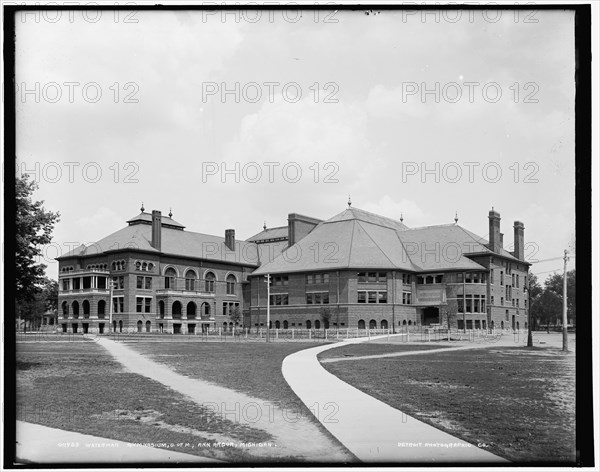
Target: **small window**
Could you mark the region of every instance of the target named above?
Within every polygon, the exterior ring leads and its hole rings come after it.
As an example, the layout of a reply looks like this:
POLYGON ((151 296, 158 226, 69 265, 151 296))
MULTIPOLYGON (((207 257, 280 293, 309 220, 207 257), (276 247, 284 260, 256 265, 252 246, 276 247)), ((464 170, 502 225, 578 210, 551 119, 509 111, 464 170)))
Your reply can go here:
POLYGON ((358 303, 366 303, 366 292, 362 291, 359 291, 358 294, 358 300, 357 298, 358 303))

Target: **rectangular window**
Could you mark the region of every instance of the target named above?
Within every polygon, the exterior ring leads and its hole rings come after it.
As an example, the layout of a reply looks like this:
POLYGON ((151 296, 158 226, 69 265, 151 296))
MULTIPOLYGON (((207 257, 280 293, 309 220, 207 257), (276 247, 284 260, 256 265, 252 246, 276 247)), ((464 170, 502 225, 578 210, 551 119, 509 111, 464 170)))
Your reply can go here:
POLYGON ((491 296, 491 305, 494 305, 494 296, 491 296))
POLYGON ((325 304, 329 304, 329 294, 328 292, 324 292, 322 295, 322 303, 325 304))
POLYGON ((402 276, 402 280, 403 284, 410 284, 411 282, 411 275, 409 274, 403 273, 402 276))
POLYGON ((113 297, 113 312, 116 313, 123 313, 124 311, 124 297, 113 297))
POLYGON ((366 292, 364 291, 360 291, 356 294, 358 294, 357 302, 360 303, 366 303, 366 292))
POLYGON ((462 319, 458 319, 460 320, 457 320, 457 328, 461 330, 464 329, 464 324, 462 319))
POLYGON ((467 296, 465 300, 466 312, 467 313, 472 313, 472 300, 470 296, 467 296))
POLYGON ((480 321, 481 320, 475 320, 475 329, 479 329, 481 328, 480 321))
POLYGON ((516 274, 516 287, 519 288, 519 276, 520 275, 516 274))
POLYGON ((142 289, 144 285, 144 277, 140 276, 137 276, 136 287, 138 289, 142 289))
POLYGON ((494 283, 494 269, 491 269, 490 272, 490 284, 493 285, 494 283))
POLYGON ((64 291, 68 291, 69 289, 69 279, 63 279, 62 282, 62 290, 64 291))
POLYGON ((106 282, 107 278, 105 277, 98 277, 97 281, 99 290, 100 289, 106 289, 106 282))
POLYGON ((366 283, 367 281, 366 273, 364 272, 359 272, 357 275, 358 283, 366 283))
POLYGON ((502 271, 500 271, 500 285, 503 286, 504 284, 504 272, 502 271))
POLYGON ((136 297, 136 312, 138 313, 142 313, 143 301, 145 300, 141 297, 136 297))
POLYGON ((485 295, 481 295, 481 311, 482 313, 486 313, 486 297, 485 295))
POLYGON ((410 292, 403 292, 402 295, 402 303, 406 305, 410 305, 411 303, 411 299, 412 293, 410 292))
POLYGON ((459 283, 463 283, 464 279, 464 274, 461 272, 457 274, 457 282, 459 283))
POLYGON ((417 276, 417 284, 424 284, 425 282, 425 280, 423 276, 417 276))
POLYGON ((284 305, 288 305, 288 294, 282 294, 281 297, 281 304, 284 305))
POLYGON ((150 290, 152 287, 152 277, 145 277, 145 288, 146 290, 150 290))
POLYGON ((387 291, 381 291, 376 293, 378 293, 378 303, 387 303, 387 291))
POLYGON ((470 330, 473 329, 473 320, 466 320, 466 329, 470 330))
POLYGON ((479 313, 480 311, 480 300, 478 295, 475 295, 473 301, 473 312, 475 313, 479 313))
POLYGON ((373 291, 369 291, 368 294, 368 303, 376 303, 377 301, 377 292, 373 291))
POLYGON ((313 294, 311 293, 307 293, 306 296, 306 304, 313 304, 313 294))
POLYGON ((152 299, 150 298, 146 298, 145 301, 145 305, 144 309, 145 313, 151 313, 151 303, 152 299))
POLYGON ((465 283, 472 283, 472 274, 470 273, 466 273, 465 276, 465 283))
POLYGON ((314 293, 313 296, 314 296, 314 300, 315 304, 321 304, 321 293, 314 293))
POLYGON ((443 275, 436 275, 435 278, 435 283, 437 284, 441 284, 443 281, 443 275))
POLYGON ((222 314, 224 315, 222 316, 227 316, 228 304, 229 303, 224 302, 222 305, 223 310, 222 314))
POLYGON ((504 297, 501 297, 501 301, 500 302, 501 306, 504 306, 504 297))
POLYGON ((459 313, 463 313, 464 311, 463 299, 458 299, 457 301, 458 311, 459 313))
POLYGON ((377 272, 369 272, 368 275, 368 282, 371 283, 376 283, 377 281, 377 272))
POLYGON ((72 279, 73 285, 73 290, 80 290, 80 279, 78 278, 74 278, 72 279))

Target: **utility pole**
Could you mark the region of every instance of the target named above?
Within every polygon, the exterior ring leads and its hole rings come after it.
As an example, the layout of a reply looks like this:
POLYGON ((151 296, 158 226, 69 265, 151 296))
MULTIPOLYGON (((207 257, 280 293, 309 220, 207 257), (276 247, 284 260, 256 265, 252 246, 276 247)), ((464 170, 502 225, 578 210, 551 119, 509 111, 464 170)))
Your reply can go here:
POLYGON ((567 261, 569 260, 568 255, 568 251, 564 250, 564 261, 563 284, 563 311, 562 315, 563 333, 563 351, 568 352, 568 342, 567 319, 567 261))
POLYGON ((113 312, 113 295, 114 281, 109 279, 108 284, 109 282, 109 335, 112 334, 112 328, 113 322, 112 324, 113 312))
POLYGON ((267 274, 264 276, 267 284, 267 321, 266 330, 267 328, 266 342, 270 342, 270 290, 270 286, 271 278, 270 274, 267 274))
POLYGON ((528 273, 528 277, 527 300, 527 312, 528 328, 527 347, 533 347, 532 333, 531 320, 531 277, 528 273))

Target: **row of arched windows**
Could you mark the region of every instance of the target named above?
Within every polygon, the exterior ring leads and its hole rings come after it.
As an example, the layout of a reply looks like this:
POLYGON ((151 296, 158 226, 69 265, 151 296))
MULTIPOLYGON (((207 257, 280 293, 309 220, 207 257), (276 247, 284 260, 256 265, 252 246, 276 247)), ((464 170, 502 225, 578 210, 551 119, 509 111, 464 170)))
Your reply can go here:
POLYGON ((92 265, 87 265, 86 269, 89 270, 107 270, 108 268, 108 264, 90 264, 92 265))
MULTIPOLYGON (((79 315, 82 314, 84 318, 89 318, 90 314, 90 303, 88 300, 84 300, 81 304, 76 300, 69 305, 68 301, 63 301, 61 305, 63 318, 67 318, 70 311, 74 318, 79 318, 79 315)), ((97 304, 97 310, 98 318, 104 318, 106 311, 106 301, 100 299, 97 304)))
POLYGON ((61 272, 69 272, 74 270, 74 267, 72 266, 61 267, 61 272))
MULTIPOLYGON (((185 281, 184 289, 187 291, 196 291, 201 290, 197 273, 193 270, 189 269, 185 274, 184 282, 185 281)), ((177 273, 174 268, 170 267, 165 270, 165 289, 178 289, 177 284, 177 273)), ((215 292, 215 282, 218 280, 213 272, 207 272, 204 279, 204 292, 215 292)), ((236 291, 237 278, 233 275, 229 274, 226 279, 227 289, 227 294, 235 295, 236 291)))
POLYGON ((119 261, 113 261, 111 266, 113 271, 118 271, 125 270, 126 268, 126 264, 125 260, 121 260, 119 261))
MULTIPOLYGON (((372 318, 369 322, 369 329, 377 329, 377 321, 373 319, 372 318)), ((386 320, 381 320, 380 325, 379 323, 379 328, 384 329, 388 329, 388 321, 386 320)), ((366 325, 365 320, 359 320, 358 323, 358 328, 361 329, 366 329, 366 325)), ((411 325, 412 322, 409 320, 408 324, 411 325)), ((403 322, 406 323, 406 321, 403 322)))
MULTIPOLYGON (((182 302, 176 301, 171 305, 171 314, 173 319, 182 319, 183 313, 183 307, 182 302)), ((195 302, 190 301, 186 306, 185 315, 187 319, 195 319, 197 312, 197 306, 195 302)), ((205 302, 201 304, 200 311, 201 315, 210 316, 211 312, 211 307, 209 303, 205 302)), ((164 320, 165 314, 165 303, 162 299, 158 304, 160 318, 164 320)))
POLYGON ((135 262, 135 269, 138 271, 152 271, 154 267, 154 265, 152 262, 140 261, 139 260, 135 262))

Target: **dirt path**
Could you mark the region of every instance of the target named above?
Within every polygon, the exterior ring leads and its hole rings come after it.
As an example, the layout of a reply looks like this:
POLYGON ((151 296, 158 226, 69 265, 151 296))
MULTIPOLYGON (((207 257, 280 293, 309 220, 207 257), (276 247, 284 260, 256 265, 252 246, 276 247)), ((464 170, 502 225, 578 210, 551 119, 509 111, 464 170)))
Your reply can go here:
MULTIPOLYGON (((128 371, 150 378, 184 395, 222 418, 265 431, 273 436, 276 447, 247 447, 246 452, 262 457, 286 457, 315 462, 347 462, 356 460, 353 456, 322 433, 316 425, 306 418, 300 417, 289 411, 282 410, 275 404, 222 387, 209 382, 190 378, 174 372, 169 367, 151 360, 136 352, 124 344, 115 342, 104 337, 94 340, 110 352, 128 371)), ((231 442, 239 443, 238 439, 231 442)), ((223 441, 227 438, 219 438, 223 441)))

